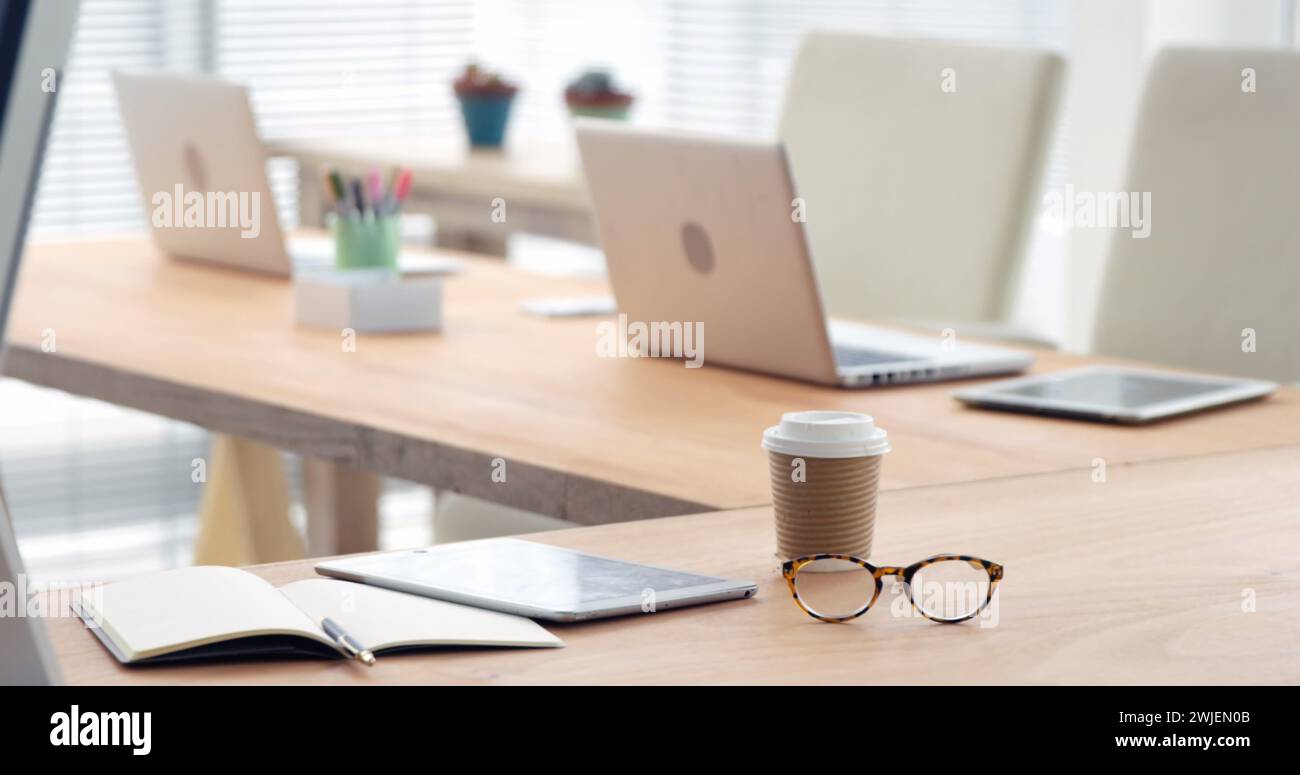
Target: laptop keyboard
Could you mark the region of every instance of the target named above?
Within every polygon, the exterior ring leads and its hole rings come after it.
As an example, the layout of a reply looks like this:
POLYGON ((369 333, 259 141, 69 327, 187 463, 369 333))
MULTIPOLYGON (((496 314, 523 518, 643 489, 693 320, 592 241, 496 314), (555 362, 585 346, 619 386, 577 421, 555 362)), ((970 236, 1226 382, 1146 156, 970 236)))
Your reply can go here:
POLYGON ((855 367, 889 363, 896 363, 916 360, 915 357, 911 357, 898 353, 890 353, 840 345, 835 345, 833 349, 837 365, 841 367, 855 367))

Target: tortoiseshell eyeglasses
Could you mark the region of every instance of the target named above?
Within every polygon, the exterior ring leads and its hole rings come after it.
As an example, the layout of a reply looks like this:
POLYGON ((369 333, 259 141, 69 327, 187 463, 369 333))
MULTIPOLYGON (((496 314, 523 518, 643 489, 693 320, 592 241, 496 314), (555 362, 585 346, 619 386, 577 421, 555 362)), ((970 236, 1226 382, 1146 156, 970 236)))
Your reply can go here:
POLYGON ((992 600, 997 584, 1003 577, 1003 567, 999 564, 966 555, 946 554, 935 555, 906 567, 877 566, 854 556, 839 554, 816 554, 789 560, 782 564, 782 573, 798 606, 815 619, 830 622, 846 622, 864 614, 876 601, 880 594, 884 576, 901 578, 914 609, 927 618, 940 623, 959 623, 978 615, 992 600))

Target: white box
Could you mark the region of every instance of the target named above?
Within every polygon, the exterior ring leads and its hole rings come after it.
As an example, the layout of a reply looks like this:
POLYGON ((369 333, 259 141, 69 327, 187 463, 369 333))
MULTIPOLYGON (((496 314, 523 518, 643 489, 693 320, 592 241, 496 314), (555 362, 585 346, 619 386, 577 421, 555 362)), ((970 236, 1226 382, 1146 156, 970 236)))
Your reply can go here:
POLYGON ((294 280, 297 323, 339 330, 350 328, 359 333, 422 331, 438 331, 442 324, 442 279, 436 276, 403 277, 385 269, 353 269, 349 270, 324 269, 298 274, 294 280))

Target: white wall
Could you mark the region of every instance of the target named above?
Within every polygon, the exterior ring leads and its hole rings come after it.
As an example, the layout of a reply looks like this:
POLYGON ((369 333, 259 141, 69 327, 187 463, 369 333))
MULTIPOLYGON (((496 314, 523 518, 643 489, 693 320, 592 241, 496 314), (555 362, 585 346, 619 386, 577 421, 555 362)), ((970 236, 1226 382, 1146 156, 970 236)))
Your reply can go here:
POLYGON ((1152 50, 1162 45, 1174 44, 1220 46, 1276 46, 1289 44, 1291 31, 1284 28, 1280 21, 1293 4, 1293 0, 1147 0, 1149 7, 1146 31, 1148 48, 1152 50))
MULTIPOLYGON (((1133 129, 1135 108, 1143 77, 1146 25, 1143 3, 1130 0, 1073 0, 1070 74, 1067 83, 1066 120, 1070 122, 1070 181, 1078 191, 1120 191, 1127 158, 1128 141, 1133 129)), ((1105 255, 1109 245, 1109 232, 1093 229, 1074 229, 1069 236, 1069 248, 1065 278, 1065 348, 1083 350, 1089 341, 1105 255)))

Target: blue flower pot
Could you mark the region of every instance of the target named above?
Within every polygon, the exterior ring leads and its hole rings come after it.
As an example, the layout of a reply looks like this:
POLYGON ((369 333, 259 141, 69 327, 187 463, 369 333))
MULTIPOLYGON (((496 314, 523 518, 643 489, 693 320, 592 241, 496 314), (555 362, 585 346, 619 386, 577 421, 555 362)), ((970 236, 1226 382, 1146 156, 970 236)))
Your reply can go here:
POLYGON ((458 95, 461 110, 470 145, 480 147, 502 147, 513 99, 513 95, 458 95))

